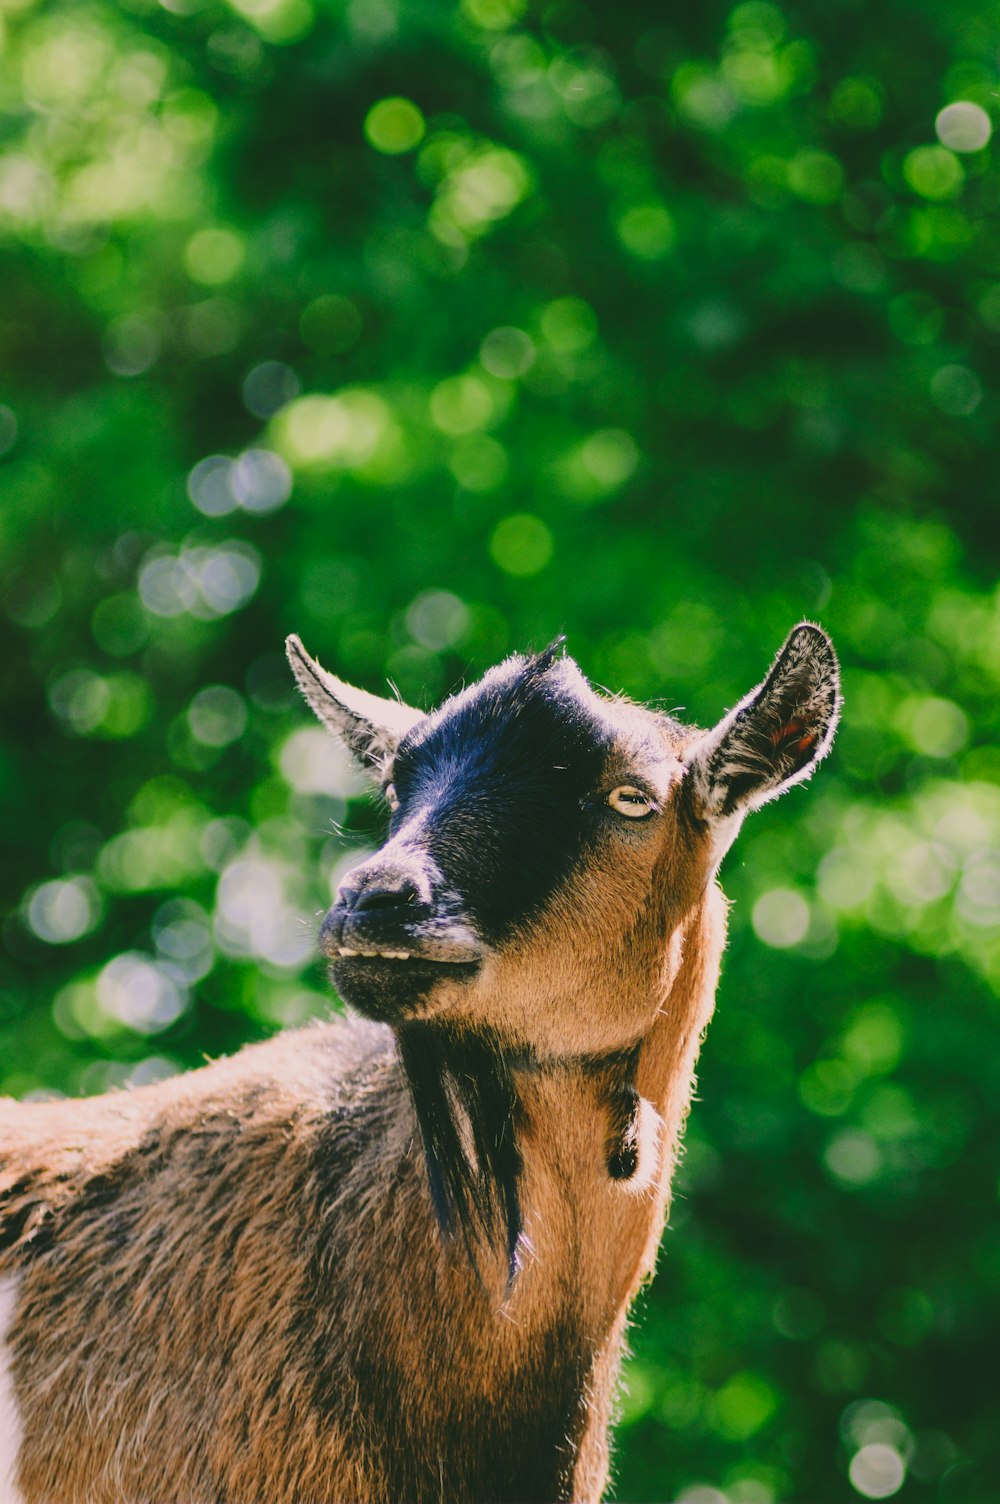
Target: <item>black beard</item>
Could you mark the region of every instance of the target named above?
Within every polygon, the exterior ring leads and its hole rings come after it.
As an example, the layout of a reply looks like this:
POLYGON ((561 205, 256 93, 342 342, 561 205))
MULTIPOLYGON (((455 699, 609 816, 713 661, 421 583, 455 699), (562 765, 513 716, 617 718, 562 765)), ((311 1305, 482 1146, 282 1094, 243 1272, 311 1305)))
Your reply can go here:
POLYGON ((516 1273, 516 1249, 522 1226, 518 1182, 522 1163, 515 1136, 516 1095, 507 1057, 483 1035, 457 1035, 439 1024, 413 1023, 397 1028, 398 1047, 422 1138, 431 1195, 439 1226, 446 1237, 460 1235, 475 1269, 475 1244, 481 1235, 492 1248, 505 1250, 510 1281, 516 1273), (464 1138, 471 1143, 471 1156, 463 1142, 462 1118, 467 1126, 464 1138))

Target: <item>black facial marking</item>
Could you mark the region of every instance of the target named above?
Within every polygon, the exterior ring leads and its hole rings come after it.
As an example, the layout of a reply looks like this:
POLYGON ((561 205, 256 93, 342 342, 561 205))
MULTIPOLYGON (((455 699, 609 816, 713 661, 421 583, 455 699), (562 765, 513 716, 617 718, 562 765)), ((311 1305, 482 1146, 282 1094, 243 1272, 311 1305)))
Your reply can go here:
POLYGON ((577 689, 562 664, 546 652, 487 679, 438 717, 418 726, 401 744, 392 771, 400 808, 393 822, 395 829, 423 804, 430 814, 425 840, 428 852, 462 900, 484 940, 494 945, 540 910, 580 861, 596 825, 584 804, 598 787, 613 735, 577 689))

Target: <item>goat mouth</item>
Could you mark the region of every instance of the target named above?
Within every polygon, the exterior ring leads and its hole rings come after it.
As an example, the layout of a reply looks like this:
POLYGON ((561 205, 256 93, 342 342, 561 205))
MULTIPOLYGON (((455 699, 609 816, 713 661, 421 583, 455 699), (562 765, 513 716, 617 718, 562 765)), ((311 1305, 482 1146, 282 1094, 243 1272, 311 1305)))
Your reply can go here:
POLYGON ((320 946, 328 961, 331 981, 344 1000, 370 1018, 392 1024, 423 1015, 433 1006, 432 995, 447 982, 462 985, 472 980, 486 957, 484 946, 464 915, 427 912, 406 921, 403 914, 347 911, 336 905, 327 917, 320 934, 320 946))
POLYGON ((451 957, 425 953, 418 949, 408 948, 368 948, 363 946, 353 947, 341 945, 336 948, 336 954, 331 957, 332 964, 339 965, 345 962, 362 962, 371 961, 394 964, 412 962, 449 969, 457 967, 479 967, 480 957, 451 957))
POLYGON ((334 965, 379 962, 402 966, 418 963, 438 963, 448 966, 460 964, 480 964, 484 954, 483 944, 467 921, 457 916, 437 915, 422 917, 415 922, 399 923, 395 916, 390 922, 371 914, 355 915, 335 908, 327 917, 320 934, 320 949, 334 965))

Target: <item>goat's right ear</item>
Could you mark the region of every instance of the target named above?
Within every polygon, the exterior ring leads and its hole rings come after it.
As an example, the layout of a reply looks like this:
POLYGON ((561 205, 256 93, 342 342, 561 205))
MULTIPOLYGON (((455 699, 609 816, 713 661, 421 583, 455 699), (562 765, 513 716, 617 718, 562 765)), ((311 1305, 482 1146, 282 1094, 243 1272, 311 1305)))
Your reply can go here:
POLYGON ((326 671, 305 650, 298 636, 293 634, 286 639, 286 651, 290 665, 303 695, 318 717, 373 774, 379 776, 405 734, 424 717, 424 713, 394 699, 382 698, 347 684, 326 671))
MULTIPOLYGON (((840 711, 840 675, 836 656, 829 638, 820 628, 805 622, 792 629, 764 682, 744 698, 716 727, 697 740, 686 755, 696 814, 710 822, 727 822, 779 796, 792 785, 806 779, 831 746, 840 711)), ((738 827, 738 820, 731 822, 730 840, 738 827)))

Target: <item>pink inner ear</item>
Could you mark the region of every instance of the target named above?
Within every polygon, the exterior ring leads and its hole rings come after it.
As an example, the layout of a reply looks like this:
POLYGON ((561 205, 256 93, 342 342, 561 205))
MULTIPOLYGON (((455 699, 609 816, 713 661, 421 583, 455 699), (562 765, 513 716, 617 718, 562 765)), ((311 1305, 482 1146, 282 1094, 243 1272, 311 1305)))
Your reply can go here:
POLYGON ((796 747, 801 752, 807 751, 817 739, 816 732, 806 731, 804 724, 801 720, 795 718, 772 733, 770 739, 775 748, 782 746, 794 739, 796 747))

